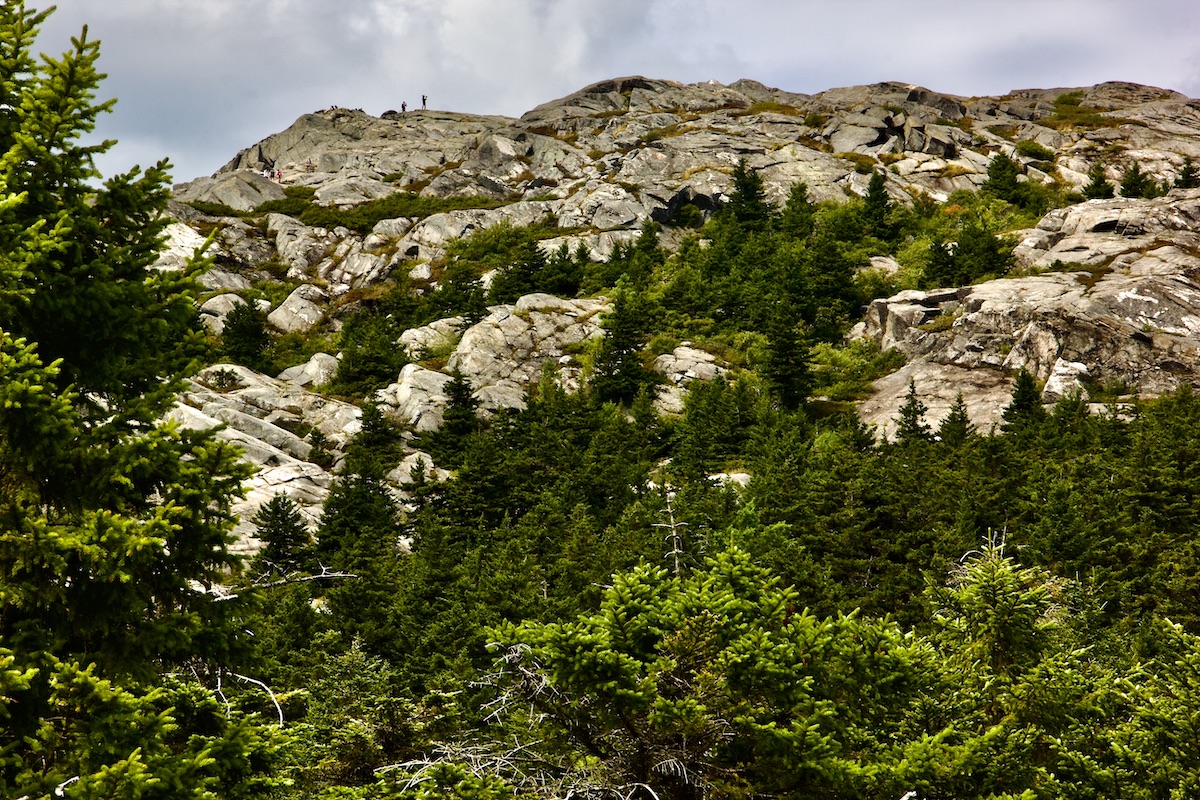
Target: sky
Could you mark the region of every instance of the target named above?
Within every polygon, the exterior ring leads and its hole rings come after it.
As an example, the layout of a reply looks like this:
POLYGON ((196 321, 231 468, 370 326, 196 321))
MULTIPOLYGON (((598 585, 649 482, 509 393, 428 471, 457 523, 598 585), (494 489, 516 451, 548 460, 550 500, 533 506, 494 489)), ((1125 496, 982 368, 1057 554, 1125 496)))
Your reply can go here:
MULTIPOLYGON (((414 109, 426 93, 431 109, 514 116, 600 80, 630 75, 687 82, 752 80, 801 94, 882 81, 900 81, 959 96, 995 95, 1022 88, 1080 87, 1111 80, 1139 82, 1200 97, 1200 3, 1195 0, 592 0, 57 0, 57 10, 44 25, 37 49, 57 57, 88 24, 90 40, 101 40, 100 70, 108 74, 97 99, 118 98, 112 113, 101 117, 94 137, 119 141, 96 165, 106 176, 170 158, 176 183, 213 173, 244 148, 288 127, 303 114, 334 105, 380 114, 405 102, 414 109)), ((50 5, 26 0, 31 9, 50 5)))

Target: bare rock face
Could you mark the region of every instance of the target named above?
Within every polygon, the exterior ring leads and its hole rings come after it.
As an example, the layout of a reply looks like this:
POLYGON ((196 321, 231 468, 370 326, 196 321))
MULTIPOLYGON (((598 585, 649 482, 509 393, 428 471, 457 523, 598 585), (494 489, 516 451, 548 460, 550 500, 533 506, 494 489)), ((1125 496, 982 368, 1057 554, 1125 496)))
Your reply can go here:
POLYGON ((234 531, 237 551, 250 554, 259 547, 251 520, 259 507, 281 492, 295 501, 310 521, 316 521, 333 480, 332 472, 308 460, 313 447, 295 431, 307 428, 320 430, 338 453, 360 428, 361 413, 357 407, 308 392, 295 385, 269 378, 237 365, 219 364, 205 369, 182 395, 170 416, 184 426, 200 430, 222 426, 216 435, 242 449, 244 459, 256 468, 255 474, 245 483, 246 497, 233 505, 240 518, 234 531))
POLYGON ((201 178, 175 188, 175 199, 184 203, 199 201, 223 204, 237 211, 249 211, 267 201, 284 199, 286 195, 280 185, 262 175, 260 171, 238 170, 230 172, 224 172, 210 178, 201 178))
POLYGON ((303 284, 298 287, 274 310, 268 314, 267 321, 272 327, 284 332, 302 332, 312 329, 320 322, 324 314, 323 305, 328 299, 327 293, 312 284, 303 284))
POLYGON ((602 334, 599 317, 611 307, 606 299, 566 300, 542 293, 521 297, 515 304, 492 306, 487 317, 459 333, 463 320, 457 317, 440 320, 423 327, 406 331, 400 340, 411 358, 420 358, 432 350, 452 347, 443 372, 414 364, 405 366, 395 383, 377 393, 380 406, 404 424, 419 432, 439 428, 447 401, 445 387, 455 370, 470 382, 482 413, 524 408, 528 389, 538 382, 547 363, 554 368, 558 382, 569 390, 579 389, 580 370, 571 355, 572 349, 602 334))
POLYGON ((904 370, 876 383, 876 394, 862 404, 861 416, 887 430, 907 391, 909 378, 913 379, 935 422, 960 389, 974 422, 985 427, 996 421, 1014 373, 1024 367, 1045 385, 1043 397, 1048 402, 1092 386, 1124 386, 1129 391, 1151 396, 1172 391, 1183 383, 1200 386, 1200 262, 1197 227, 1200 222, 1200 191, 1192 189, 1152 200, 1121 199, 1089 202, 1050 213, 1017 249, 1020 260, 1028 269, 1054 269, 1045 273, 932 292, 905 292, 870 305, 862 332, 886 348, 898 348, 910 358, 904 370))
POLYGON ((465 331, 448 363, 448 368, 459 372, 470 380, 484 409, 523 408, 526 389, 537 382, 547 361, 559 366, 559 379, 569 387, 578 384, 578 369, 562 361, 570 349, 601 334, 600 315, 610 309, 607 299, 566 300, 543 293, 521 297, 514 306, 495 306, 488 316, 465 331))

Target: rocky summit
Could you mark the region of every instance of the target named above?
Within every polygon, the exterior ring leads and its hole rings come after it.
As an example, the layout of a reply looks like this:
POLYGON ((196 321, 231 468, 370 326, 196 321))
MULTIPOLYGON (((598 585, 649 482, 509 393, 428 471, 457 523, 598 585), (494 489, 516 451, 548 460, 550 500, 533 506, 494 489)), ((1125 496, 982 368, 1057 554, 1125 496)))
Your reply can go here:
MULTIPOLYGON (((292 126, 241 151, 214 175, 176 186, 170 245, 159 266, 177 270, 203 237, 212 234, 204 319, 216 334, 248 288, 281 281, 292 287, 283 296, 260 301, 277 333, 337 332, 343 314, 399 270, 425 291, 437 288, 448 244, 497 225, 539 225, 562 229, 539 243, 546 253, 580 250, 598 262, 634 241, 647 219, 663 224, 662 244, 673 247, 730 198, 734 170, 740 163, 760 177, 766 198, 781 207, 793 186, 802 182, 815 203, 864 196, 873 175, 881 175, 886 196, 902 206, 944 201, 957 191, 979 189, 998 153, 1010 157, 1020 169, 1019 181, 1077 193, 1098 176, 1116 183, 1132 163, 1151 181, 1168 187, 1200 153, 1200 102, 1168 90, 1117 82, 1088 87, 1019 90, 1000 97, 960 97, 893 82, 800 95, 749 81, 693 84, 631 77, 601 81, 515 118, 422 110, 374 115, 337 106, 302 116, 292 126), (400 195, 432 201, 473 198, 476 206, 390 216, 362 226, 312 224, 287 211, 287 199, 303 195, 312 206, 347 212, 400 195)), ((934 424, 961 394, 972 419, 985 430, 999 421, 1017 371, 1025 368, 1037 379, 1047 403, 1073 392, 1103 389, 1110 398, 1160 394, 1200 379, 1200 189, 1175 189, 1156 197, 1095 199, 1051 210, 1032 228, 1010 231, 1015 265, 1006 276, 973 285, 912 289, 871 302, 852 334, 905 354, 904 367, 880 379, 859 408, 860 417, 888 436, 909 386, 916 386, 934 424)), ((520 406, 548 363, 568 390, 581 381, 580 348, 603 333, 599 320, 612 308, 609 297, 565 298, 538 293, 486 309, 475 321, 452 317, 409 330, 395 343, 414 359, 375 400, 413 433, 439 427, 452 371, 468 378, 482 414, 520 406)), ((306 467, 306 444, 276 425, 281 419, 324 431, 337 461, 359 412, 312 393, 337 367, 337 353, 321 353, 277 378, 232 367, 211 368, 181 401, 181 416, 192 424, 225 424, 229 436, 247 444, 248 458, 278 473, 276 485, 255 486, 256 497, 290 484, 312 511, 328 485, 328 473, 306 467)), ((679 412, 686 383, 737 371, 727 355, 682 344, 658 357, 660 411, 679 412)), ((410 472, 394 474, 398 489, 410 472)))

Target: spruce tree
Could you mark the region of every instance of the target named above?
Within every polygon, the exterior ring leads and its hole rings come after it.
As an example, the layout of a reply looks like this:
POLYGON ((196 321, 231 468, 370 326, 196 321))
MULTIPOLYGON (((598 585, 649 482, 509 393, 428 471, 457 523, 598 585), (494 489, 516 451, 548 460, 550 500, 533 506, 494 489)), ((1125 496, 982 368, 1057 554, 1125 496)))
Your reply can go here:
POLYGON ((233 450, 209 432, 187 431, 163 419, 204 341, 195 310, 197 287, 189 275, 152 269, 163 240, 168 190, 166 162, 101 182, 92 160, 113 143, 79 144, 111 102, 96 103, 98 46, 83 31, 63 56, 35 61, 30 49, 46 16, 13 1, 0 6, 0 411, 0 707, 6 733, 0 753, 0 795, 8 797, 211 797, 216 788, 231 797, 272 790, 260 775, 273 758, 270 735, 260 724, 224 704, 192 676, 225 672, 245 651, 239 599, 219 600, 219 588, 240 565, 228 548, 232 518, 230 506, 248 472, 233 450))
POLYGON ((1122 175, 1120 186, 1121 196, 1132 198, 1150 198, 1158 195, 1158 187, 1151 175, 1142 171, 1141 167, 1137 162, 1133 162, 1122 175))
POLYGON ((595 360, 591 382, 591 389, 600 401, 631 403, 642 388, 653 381, 653 376, 642 364, 640 356, 644 324, 638 295, 623 277, 617 285, 613 300, 612 311, 605 316, 602 323, 605 333, 595 360))
POLYGON ((945 444, 951 447, 961 446, 975 434, 975 427, 968 416, 966 406, 961 392, 959 392, 954 403, 946 417, 944 417, 937 430, 937 438, 945 444))
POLYGON ((1032 374, 1023 367, 1014 380, 1012 399, 1002 412, 1002 421, 1001 430, 1005 433, 1023 433, 1035 430, 1046 419, 1047 415, 1042 403, 1040 391, 1032 374))
POLYGON ((1088 173, 1089 181, 1083 188, 1084 196, 1088 199, 1106 199, 1114 196, 1114 188, 1112 184, 1107 178, 1106 172, 1103 164, 1096 162, 1090 169, 1088 173))
POLYGON ((914 380, 910 379, 909 388, 904 402, 899 410, 899 415, 897 419, 896 440, 898 444, 910 444, 916 442, 926 442, 932 439, 931 428, 923 417, 929 408, 919 398, 914 380))
POLYGON ((884 174, 879 171, 874 171, 868 185, 868 189, 864 200, 863 211, 865 226, 868 233, 886 241, 891 237, 891 230, 887 220, 888 215, 891 208, 891 201, 886 189, 886 182, 884 174))
POLYGON ((256 537, 265 543, 263 549, 257 554, 256 562, 263 571, 284 576, 307 567, 311 557, 310 551, 312 538, 296 503, 285 494, 279 493, 259 509, 252 521, 256 526, 256 537))
POLYGON ((1018 180, 1021 170, 1020 164, 1004 153, 997 153, 989 162, 986 180, 980 185, 982 190, 1010 203, 1020 206, 1024 205, 1026 198, 1026 193, 1024 187, 1018 180))
POLYGON ((1190 156, 1185 157, 1179 173, 1173 183, 1173 188, 1188 189, 1200 187, 1200 170, 1198 170, 1190 156))
POLYGON ((774 217, 774 209, 767 201, 761 176, 755 169, 748 167, 744 159, 740 159, 734 169, 732 191, 727 203, 721 210, 720 215, 735 221, 738 226, 748 230, 759 230, 765 228, 774 217))

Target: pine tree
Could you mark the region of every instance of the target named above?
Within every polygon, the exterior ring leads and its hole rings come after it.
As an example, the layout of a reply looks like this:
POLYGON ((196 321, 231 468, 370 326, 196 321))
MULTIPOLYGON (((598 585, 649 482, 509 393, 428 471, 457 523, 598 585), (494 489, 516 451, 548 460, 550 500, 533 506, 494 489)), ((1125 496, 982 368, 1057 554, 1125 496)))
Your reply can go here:
POLYGON ((1185 189, 1190 189, 1200 187, 1200 169, 1197 168, 1189 155, 1184 160, 1179 173, 1173 183, 1174 188, 1185 189))
POLYGON ((198 290, 190 276, 151 269, 161 245, 169 189, 165 162, 100 183, 92 159, 112 144, 79 145, 111 103, 96 103, 98 46, 83 32, 64 56, 35 62, 29 50, 46 15, 9 1, 0 11, 0 312, 0 686, 5 745, 0 750, 0 794, 9 797, 148 797, 168 790, 176 797, 204 797, 216 786, 231 796, 270 792, 272 782, 261 777, 274 758, 270 732, 193 681, 172 676, 225 671, 245 650, 240 600, 218 601, 217 589, 240 565, 228 549, 232 503, 248 473, 233 450, 210 433, 185 430, 163 419, 203 343, 194 300, 198 290))
POLYGON ((630 403, 637 396, 642 387, 652 382, 653 376, 642 364, 640 356, 645 321, 639 306, 639 296, 623 277, 618 283, 614 293, 612 311, 605 316, 602 323, 605 333, 595 360, 591 382, 592 390, 600 401, 630 403))
POLYGON ((1089 181, 1084 187, 1083 192, 1086 199, 1106 199, 1114 196, 1114 187, 1107 177, 1104 165, 1098 162, 1090 168, 1088 173, 1089 181))
POLYGON ((896 440, 898 444, 910 444, 916 442, 926 442, 932 440, 931 427, 924 421, 924 416, 928 409, 918 396, 915 381, 910 378, 910 385, 904 402, 899 410, 899 415, 897 419, 896 440))
POLYGON ((252 520, 257 529, 255 536, 265 544, 256 557, 256 561, 264 571, 284 575, 303 569, 308 566, 311 556, 310 552, 312 537, 296 503, 285 494, 279 493, 259 509, 252 520))

